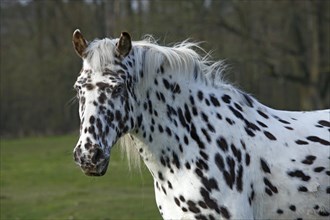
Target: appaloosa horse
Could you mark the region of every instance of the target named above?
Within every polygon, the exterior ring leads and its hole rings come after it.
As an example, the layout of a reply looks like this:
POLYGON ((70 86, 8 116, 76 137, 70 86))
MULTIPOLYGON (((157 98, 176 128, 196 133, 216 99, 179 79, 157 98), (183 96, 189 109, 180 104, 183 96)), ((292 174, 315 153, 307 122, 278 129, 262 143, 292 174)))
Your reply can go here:
POLYGON ((73 35, 74 48, 83 61, 83 67, 74 86, 80 103, 79 112, 81 121, 80 138, 74 150, 74 159, 87 176, 101 176, 106 173, 112 147, 121 137, 129 140, 127 148, 136 148, 154 178, 156 200, 160 213, 164 219, 312 219, 320 218, 329 219, 330 205, 330 167, 330 133, 329 110, 306 112, 292 112, 275 110, 263 105, 249 95, 224 82, 221 73, 224 69, 222 62, 211 62, 208 57, 202 57, 193 50, 197 45, 186 41, 173 47, 163 47, 148 39, 132 43, 129 33, 123 32, 119 39, 105 39, 89 42, 84 39, 80 31, 76 30, 73 35))

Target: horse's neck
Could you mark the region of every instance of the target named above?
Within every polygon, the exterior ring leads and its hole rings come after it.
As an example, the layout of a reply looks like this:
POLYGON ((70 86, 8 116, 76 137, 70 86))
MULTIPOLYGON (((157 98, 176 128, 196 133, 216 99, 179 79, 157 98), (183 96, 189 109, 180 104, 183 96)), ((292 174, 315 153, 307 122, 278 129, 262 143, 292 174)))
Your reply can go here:
MULTIPOLYGON (((193 140, 191 133, 195 132, 204 143, 206 149, 211 146, 205 139, 201 127, 212 127, 217 130, 217 135, 223 131, 228 130, 229 125, 227 120, 239 120, 228 109, 227 97, 230 97, 230 102, 233 107, 236 104, 244 108, 244 117, 255 118, 255 111, 250 110, 253 108, 247 106, 250 100, 246 100, 242 94, 230 86, 216 87, 209 85, 204 82, 196 81, 189 79, 180 79, 179 73, 169 73, 165 71, 166 73, 158 73, 154 74, 148 78, 148 82, 141 81, 140 87, 136 85, 136 94, 139 94, 139 100, 137 106, 137 123, 136 130, 132 133, 145 144, 144 148, 139 150, 144 161, 152 172, 156 172, 160 169, 165 168, 163 155, 170 155, 174 159, 176 154, 183 162, 200 156, 200 147, 198 141, 193 140), (197 147, 190 147, 195 144, 197 147), (205 119, 206 115, 209 119, 205 119), (205 122, 209 120, 209 123, 205 122)), ((254 108, 262 105, 254 100, 254 108)), ((175 166, 185 166, 182 163, 175 166)), ((240 135, 236 133, 238 141, 240 135)), ((209 134, 214 135, 211 130, 209 134)))

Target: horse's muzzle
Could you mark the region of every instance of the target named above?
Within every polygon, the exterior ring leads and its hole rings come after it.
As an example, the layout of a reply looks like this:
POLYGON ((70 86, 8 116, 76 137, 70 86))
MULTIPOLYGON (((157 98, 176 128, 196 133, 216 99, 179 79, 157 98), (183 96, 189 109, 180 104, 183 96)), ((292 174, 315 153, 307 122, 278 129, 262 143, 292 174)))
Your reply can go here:
POLYGON ((82 153, 80 149, 75 149, 74 154, 74 159, 77 165, 79 165, 82 170, 86 175, 91 176, 102 176, 106 173, 110 159, 110 156, 106 157, 102 149, 97 145, 93 145, 92 149, 87 154, 82 153))
POLYGON ((96 165, 90 166, 82 165, 80 166, 85 175, 90 176, 103 176, 106 172, 108 167, 109 161, 109 159, 105 160, 103 161, 105 162, 99 163, 99 164, 95 166, 96 165))

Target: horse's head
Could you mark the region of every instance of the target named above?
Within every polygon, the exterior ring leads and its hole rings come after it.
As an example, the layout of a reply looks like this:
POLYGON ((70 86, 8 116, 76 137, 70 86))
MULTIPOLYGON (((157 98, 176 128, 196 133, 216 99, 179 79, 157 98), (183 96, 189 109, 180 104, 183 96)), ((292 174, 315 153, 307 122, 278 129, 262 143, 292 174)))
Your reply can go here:
POLYGON ((73 87, 77 90, 77 96, 79 100, 80 132, 80 138, 74 150, 74 158, 76 162, 82 169, 86 175, 95 176, 100 176, 104 175, 107 169, 110 158, 110 152, 111 148, 121 136, 131 130, 134 126, 134 120, 131 114, 133 107, 129 102, 128 76, 128 72, 130 68, 126 66, 128 57, 132 47, 131 40, 128 33, 123 33, 119 39, 110 40, 110 39, 97 40, 89 43, 84 38, 80 31, 76 30, 73 34, 73 42, 74 48, 77 53, 83 60, 83 67, 73 87))

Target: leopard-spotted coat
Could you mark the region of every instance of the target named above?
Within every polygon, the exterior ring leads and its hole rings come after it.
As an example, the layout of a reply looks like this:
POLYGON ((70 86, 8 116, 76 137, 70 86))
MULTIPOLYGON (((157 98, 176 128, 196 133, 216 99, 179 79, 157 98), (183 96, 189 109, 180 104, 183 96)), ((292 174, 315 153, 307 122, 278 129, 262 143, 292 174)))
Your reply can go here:
POLYGON ((306 112, 292 112, 275 110, 263 105, 249 95, 224 82, 221 78, 224 67, 222 62, 212 62, 196 53, 192 48, 199 48, 196 44, 185 42, 173 47, 163 47, 150 40, 132 42, 129 34, 124 32, 119 39, 104 39, 87 42, 78 29, 73 36, 73 42, 76 52, 83 60, 83 67, 75 84, 80 104, 81 134, 74 152, 74 159, 87 175, 96 176, 104 175, 108 166, 112 146, 122 137, 126 135, 138 144, 137 149, 153 177, 157 205, 163 219, 315 219, 320 218, 329 219, 330 205, 330 154, 330 133, 329 110, 306 112))

